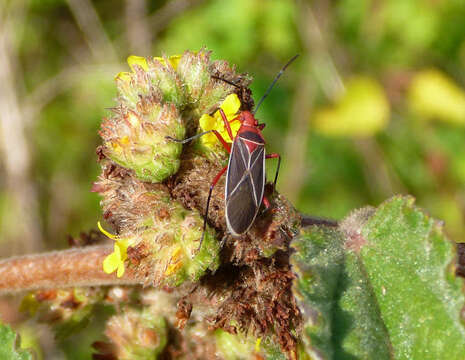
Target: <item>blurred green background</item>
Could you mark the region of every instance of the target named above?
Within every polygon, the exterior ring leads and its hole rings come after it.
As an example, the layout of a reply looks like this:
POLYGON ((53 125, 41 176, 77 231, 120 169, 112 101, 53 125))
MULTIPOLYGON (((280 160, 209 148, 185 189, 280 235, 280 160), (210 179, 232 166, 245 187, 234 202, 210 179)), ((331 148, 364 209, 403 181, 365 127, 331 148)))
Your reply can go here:
MULTIPOLYGON (((239 71, 250 73, 255 79, 252 86, 256 100, 260 97, 284 62, 298 52, 302 56, 288 69, 256 116, 268 125, 264 131, 270 152, 280 152, 285 162, 277 187, 304 213, 338 219, 366 204, 376 205, 394 194, 412 194, 432 215, 445 221, 447 231, 455 241, 465 242, 465 2, 461 0, 319 0, 311 1, 259 0, 183 0, 161 1, 137 0, 0 0, 0 257, 67 247, 66 236, 93 229, 101 216, 98 196, 89 191, 99 172, 94 150, 100 141, 97 133, 101 119, 115 103, 114 75, 129 68, 124 60, 131 54, 143 56, 180 53, 206 46, 216 59, 224 58, 237 65, 239 71)), ((81 344, 93 342, 102 331, 95 327, 63 346, 68 359, 89 358, 90 346, 81 344)), ((10 306, 0 303, 3 321, 15 322, 10 306)), ((48 348, 46 358, 63 358, 63 353, 43 343, 42 349, 48 348)), ((28 336, 26 327, 23 336, 27 346, 34 346, 34 336, 28 336)), ((270 160, 269 172, 274 171, 275 164, 270 160)))
MULTIPOLYGON (((264 133, 268 142, 268 151, 281 152, 285 163, 277 186, 303 213, 339 219, 355 208, 368 204, 375 205, 394 194, 412 194, 432 215, 445 221, 447 231, 455 241, 465 241, 465 2, 461 0, 343 0, 339 1, 231 0, 114 1, 66 0, 0 0, 0 143, 1 147, 0 208, 0 249, 2 256, 67 246, 66 236, 94 228, 100 216, 99 197, 89 191, 99 172, 95 152, 99 139, 97 133, 101 119, 115 103, 114 74, 128 69, 125 59, 132 54, 144 56, 181 53, 186 49, 209 48, 216 59, 224 58, 255 78, 252 87, 256 100, 260 97, 284 62, 297 53, 302 55, 287 71, 257 114, 258 119, 267 123, 264 133)), ((269 172, 274 171, 275 164, 270 160, 269 172)))

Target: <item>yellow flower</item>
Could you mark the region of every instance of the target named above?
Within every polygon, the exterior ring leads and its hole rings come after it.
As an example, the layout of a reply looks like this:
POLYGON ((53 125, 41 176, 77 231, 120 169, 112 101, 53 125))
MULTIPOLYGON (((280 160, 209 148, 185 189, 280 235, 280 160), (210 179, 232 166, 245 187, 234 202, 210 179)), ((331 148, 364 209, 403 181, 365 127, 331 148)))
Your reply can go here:
MULTIPOLYGON (((127 62, 133 73, 135 72, 135 65, 140 66, 143 70, 148 71, 149 67, 146 58, 134 55, 128 56, 127 62)), ((182 55, 173 55, 168 58, 169 64, 176 70, 182 55)), ((118 79, 125 81, 130 79, 131 72, 120 72, 115 76, 115 80, 118 79)), ((154 57, 154 59, 166 66, 166 60, 162 57, 154 57)))
MULTIPOLYGON (((168 61, 173 68, 175 70, 176 70, 178 65, 181 58, 181 55, 173 55, 168 58, 168 61)), ((159 61, 160 62, 164 65, 166 65, 165 59, 161 57, 154 57, 154 59, 159 61)))
POLYGON ((329 136, 358 137, 369 137, 384 130, 388 125, 390 117, 390 105, 383 87, 374 79, 366 76, 358 76, 349 80, 346 84, 346 91, 336 104, 316 110, 311 119, 311 123, 315 130, 321 134, 329 136))
POLYGON ((105 273, 110 274, 117 270, 117 277, 122 277, 125 270, 124 263, 127 258, 127 249, 130 244, 130 239, 121 239, 117 236, 108 232, 101 225, 98 221, 98 227, 101 232, 111 239, 115 241, 114 247, 114 251, 104 259, 103 264, 103 269, 105 273))
POLYGON ((143 70, 147 71, 148 70, 148 66, 147 61, 145 57, 135 56, 137 55, 132 55, 128 57, 127 62, 132 71, 135 72, 135 65, 140 66, 143 70))
MULTIPOLYGON (((239 111, 241 104, 237 94, 230 94, 224 100, 220 107, 224 112, 230 124, 233 136, 236 136, 241 124, 237 116, 237 112, 239 111)), ((203 114, 199 121, 200 127, 202 131, 216 130, 219 132, 226 142, 232 142, 228 134, 220 113, 218 109, 212 117, 208 114, 203 114)), ((220 142, 213 133, 209 133, 200 138, 203 145, 212 148, 220 142)))

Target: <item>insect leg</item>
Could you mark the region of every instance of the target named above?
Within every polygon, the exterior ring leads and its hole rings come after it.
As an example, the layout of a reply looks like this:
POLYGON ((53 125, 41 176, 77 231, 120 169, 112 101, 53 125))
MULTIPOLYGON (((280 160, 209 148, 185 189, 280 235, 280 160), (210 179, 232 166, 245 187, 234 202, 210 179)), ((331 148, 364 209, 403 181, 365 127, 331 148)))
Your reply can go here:
POLYGON ((263 199, 263 203, 267 211, 269 209, 270 205, 270 203, 266 196, 264 196, 263 199))
POLYGON ((276 172, 274 182, 274 190, 276 187, 276 185, 279 172, 280 168, 281 158, 280 154, 274 153, 270 153, 272 154, 268 154, 264 157, 267 159, 274 158, 278 158, 278 163, 276 172))
POLYGON ((210 130, 203 132, 182 140, 173 138, 169 136, 164 137, 171 141, 183 144, 187 143, 209 133, 213 133, 221 143, 226 149, 229 153, 230 151, 230 146, 224 139, 218 131, 214 130, 210 130))
POLYGON ((270 208, 271 207, 270 202, 266 196, 264 196, 262 202, 264 206, 265 207, 261 213, 261 214, 265 214, 270 208))
POLYGON ((216 175, 212 182, 210 186, 205 213, 204 220, 202 236, 200 242, 199 249, 201 248, 205 233, 206 229, 208 213, 211 197, 214 186, 215 186, 221 177, 225 172, 227 170, 228 166, 226 166, 216 175))
POLYGON ((232 134, 232 132, 229 121, 228 121, 226 116, 223 110, 223 109, 220 108, 218 109, 222 118, 227 131, 229 136, 232 141, 234 140, 234 138, 232 134))

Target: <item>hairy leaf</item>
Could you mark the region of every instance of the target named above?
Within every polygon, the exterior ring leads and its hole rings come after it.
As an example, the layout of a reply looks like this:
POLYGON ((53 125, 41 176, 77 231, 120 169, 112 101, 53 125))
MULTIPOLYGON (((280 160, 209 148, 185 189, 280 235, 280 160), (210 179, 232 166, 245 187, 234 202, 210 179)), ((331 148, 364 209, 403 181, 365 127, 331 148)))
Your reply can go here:
POLYGON ((464 286, 463 279, 455 277, 456 250, 453 243, 445 237, 441 224, 413 205, 414 200, 410 197, 396 197, 381 205, 361 230, 361 235, 366 243, 362 246, 359 255, 372 288, 385 325, 388 330, 396 359, 463 359, 465 355, 465 328, 460 315, 464 308, 465 297, 463 292, 464 286))
POLYGON ((292 258, 294 268, 298 275, 294 290, 305 321, 303 339, 307 353, 314 359, 390 359, 388 334, 385 329, 359 259, 353 254, 346 254, 344 250, 344 240, 342 234, 336 230, 315 227, 305 229, 301 235, 293 244, 296 251, 292 258))
POLYGON ((313 359, 463 359, 465 352, 465 330, 461 316, 464 308, 463 279, 455 277, 456 250, 453 243, 446 238, 442 231, 441 224, 413 205, 413 199, 409 197, 394 197, 376 209, 368 208, 356 211, 343 221, 338 229, 312 226, 305 229, 292 245, 296 250, 291 259, 297 278, 294 284, 294 290, 304 317, 303 341, 307 353, 313 359))

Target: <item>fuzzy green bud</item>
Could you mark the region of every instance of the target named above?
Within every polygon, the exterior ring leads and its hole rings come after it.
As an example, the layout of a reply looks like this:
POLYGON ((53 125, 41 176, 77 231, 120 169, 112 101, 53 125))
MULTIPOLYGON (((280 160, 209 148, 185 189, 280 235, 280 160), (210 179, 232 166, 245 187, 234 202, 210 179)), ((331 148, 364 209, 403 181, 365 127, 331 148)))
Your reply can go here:
POLYGON ((228 79, 236 76, 232 69, 228 67, 226 62, 210 62, 210 52, 201 49, 199 52, 186 51, 179 61, 177 72, 185 85, 186 93, 186 97, 189 103, 189 107, 197 120, 202 115, 210 112, 216 109, 227 95, 231 94, 236 88, 224 81, 213 78, 213 76, 219 76, 228 79))
MULTIPOLYGON (((121 314, 113 316, 108 320, 105 334, 111 342, 112 358, 120 360, 148 360, 156 359, 166 346, 168 334, 166 321, 163 317, 153 314, 150 310, 152 309, 146 307, 141 310, 130 308, 126 308, 121 314)), ((101 354, 109 356, 111 354, 101 354)))
POLYGON ((137 56, 129 56, 128 63, 133 72, 121 72, 115 78, 118 90, 118 103, 131 109, 136 109, 141 97, 150 97, 157 96, 164 102, 175 104, 178 109, 182 108, 185 102, 185 95, 182 82, 176 71, 179 56, 171 57, 167 59, 159 57, 151 58, 145 58, 137 56))
MULTIPOLYGON (((105 156, 125 168, 134 171, 138 179, 147 182, 157 183, 176 173, 179 168, 182 145, 166 138, 184 139, 186 132, 192 133, 199 129, 199 120, 202 115, 208 114, 219 107, 224 100, 236 90, 248 84, 246 77, 236 75, 233 69, 224 61, 211 62, 209 51, 201 50, 197 52, 187 51, 181 56, 147 58, 136 56, 130 56, 127 61, 132 71, 119 73, 115 78, 118 91, 118 105, 113 109, 114 115, 103 120, 100 134, 104 142, 102 149, 105 156), (235 87, 228 82, 239 83, 235 87)), ((206 149, 207 155, 211 155, 211 149, 206 149)))
POLYGON ((158 89, 161 92, 164 102, 168 102, 176 105, 179 110, 185 105, 185 93, 182 81, 177 73, 174 65, 168 60, 160 58, 155 58, 147 60, 148 66, 148 73, 152 88, 158 89))
POLYGON ((215 231, 207 226, 201 248, 200 243, 203 231, 203 218, 195 211, 185 209, 180 203, 171 199, 168 194, 160 191, 144 194, 144 201, 152 203, 152 211, 147 214, 130 233, 120 235, 120 238, 127 240, 130 245, 128 252, 129 261, 136 262, 136 270, 148 277, 145 281, 156 286, 160 285, 177 286, 186 281, 197 281, 208 269, 215 271, 219 265, 219 244, 215 237, 215 231))
POLYGON ((210 63, 208 53, 201 51, 196 53, 188 51, 181 57, 177 70, 181 78, 185 85, 188 96, 189 102, 195 107, 201 96, 204 96, 204 90, 207 84, 211 79, 211 74, 209 70, 209 65, 210 63))
POLYGON ((105 155, 118 164, 128 169, 132 169, 140 180, 154 183, 162 181, 177 172, 180 164, 179 158, 182 148, 181 144, 169 140, 165 137, 180 138, 185 137, 185 128, 177 108, 172 104, 166 104, 162 105, 155 100, 146 98, 138 104, 138 112, 124 108, 115 109, 115 115, 104 119, 100 133, 104 142, 103 147, 105 155))

